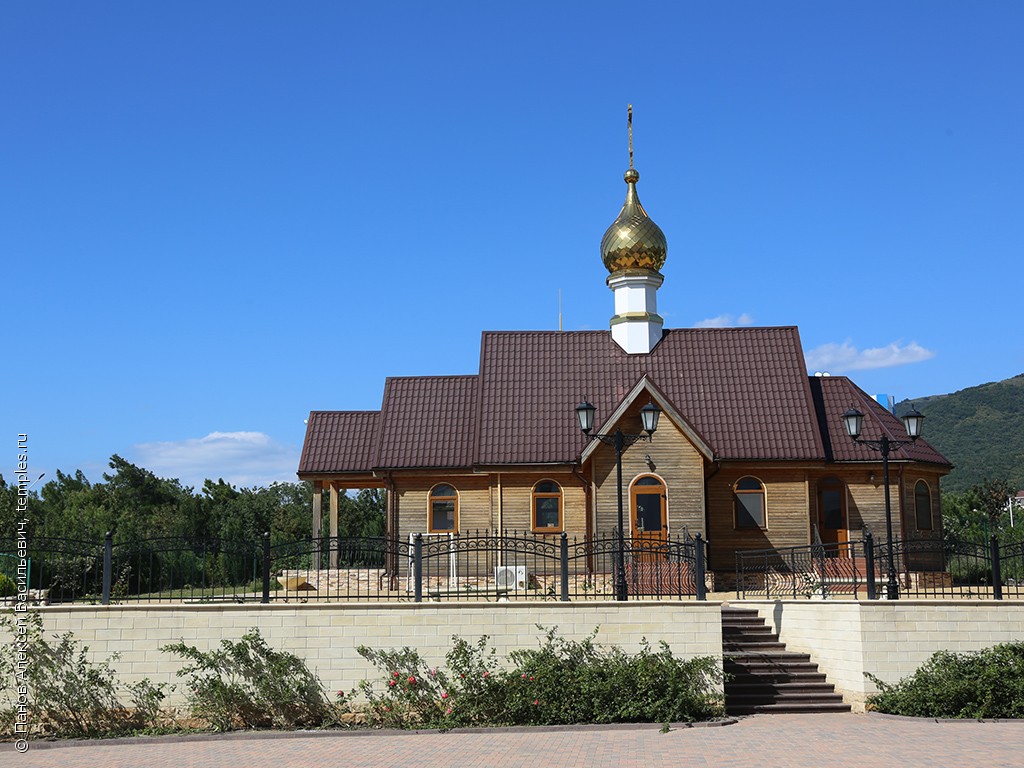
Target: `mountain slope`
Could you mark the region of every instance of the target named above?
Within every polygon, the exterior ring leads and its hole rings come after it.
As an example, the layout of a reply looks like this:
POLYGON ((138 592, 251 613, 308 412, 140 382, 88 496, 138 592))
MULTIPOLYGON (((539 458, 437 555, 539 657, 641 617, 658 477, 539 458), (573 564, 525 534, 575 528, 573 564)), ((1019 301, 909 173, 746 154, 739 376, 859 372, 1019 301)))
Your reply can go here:
POLYGON ((943 491, 962 491, 986 478, 1008 480, 1015 488, 1024 489, 1024 373, 1012 378, 968 388, 951 394, 929 396, 901 402, 896 406, 896 414, 900 416, 913 405, 926 416, 923 436, 955 465, 955 469, 942 483, 943 491))

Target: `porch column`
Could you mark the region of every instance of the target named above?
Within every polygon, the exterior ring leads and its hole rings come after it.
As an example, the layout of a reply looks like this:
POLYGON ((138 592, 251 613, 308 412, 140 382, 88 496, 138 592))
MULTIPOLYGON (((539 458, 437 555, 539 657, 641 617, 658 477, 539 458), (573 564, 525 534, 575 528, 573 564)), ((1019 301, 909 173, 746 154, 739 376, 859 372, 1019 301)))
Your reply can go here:
POLYGON ((329 522, 331 542, 329 546, 330 558, 329 557, 330 568, 335 569, 338 567, 338 541, 339 491, 336 483, 332 481, 329 486, 329 500, 330 506, 329 513, 330 515, 329 522))
POLYGON ((317 480, 313 482, 313 502, 311 535, 312 539, 312 556, 313 560, 312 564, 314 568, 319 568, 319 541, 322 534, 322 494, 323 486, 322 481, 317 480))
POLYGON ((394 589, 397 589, 397 583, 400 567, 399 549, 398 549, 400 534, 400 498, 393 481, 389 478, 387 485, 388 508, 390 515, 390 523, 387 527, 386 535, 391 542, 388 547, 390 562, 388 566, 394 589))

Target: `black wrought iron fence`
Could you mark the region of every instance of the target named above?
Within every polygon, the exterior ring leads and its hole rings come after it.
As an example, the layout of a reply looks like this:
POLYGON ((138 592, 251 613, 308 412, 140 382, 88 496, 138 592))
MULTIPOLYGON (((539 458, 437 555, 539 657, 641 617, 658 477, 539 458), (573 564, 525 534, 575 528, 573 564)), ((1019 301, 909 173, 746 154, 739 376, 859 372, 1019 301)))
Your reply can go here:
POLYGON ((394 563, 408 560, 411 549, 409 544, 393 537, 325 537, 284 543, 268 547, 266 580, 267 599, 350 601, 402 599, 408 596, 394 569, 394 563))
POLYGON ((408 537, 325 537, 271 545, 269 533, 258 542, 158 538, 117 545, 109 533, 103 542, 35 538, 28 543, 33 560, 30 586, 45 594, 49 602, 189 601, 193 602, 294 600, 299 601, 401 600, 412 601, 549 599, 553 600, 614 599, 620 563, 626 586, 626 597, 648 599, 705 598, 705 544, 701 537, 619 539, 616 532, 580 539, 559 535, 487 531, 456 534, 413 534, 408 537))
POLYGON ((870 598, 868 578, 870 553, 860 541, 839 542, 806 546, 736 552, 736 581, 737 597, 742 599, 750 597, 781 598, 817 597, 824 598, 840 596, 855 598, 870 598))
MULTIPOLYGON (((904 597, 941 598, 1001 598, 993 579, 992 542, 933 537, 899 539, 893 542, 893 556, 899 593, 904 597)), ((888 548, 883 540, 876 544, 880 566, 887 574, 888 548)))
MULTIPOLYGON (((796 598, 801 597, 848 597, 860 599, 877 599, 888 593, 889 567, 889 545, 867 534, 862 541, 737 552, 736 557, 736 597, 796 598)), ((999 599, 1022 596, 1024 589, 1024 542, 1001 542, 994 535, 986 542, 936 537, 896 539, 892 545, 892 562, 897 595, 909 598, 964 598, 999 599)))
MULTIPOLYGON (((422 601, 547 599, 552 600, 613 599, 619 544, 615 531, 585 539, 517 532, 478 531, 447 534, 412 534, 406 538, 321 539, 291 543, 270 548, 270 593, 275 599, 318 600, 396 600, 422 601)), ((695 597, 704 599, 704 541, 698 539, 625 540, 623 558, 629 596, 650 599, 695 597)))
MULTIPOLYGON (((9 600, 14 600, 18 592, 19 584, 24 584, 27 589, 27 578, 31 571, 31 558, 22 558, 21 554, 0 552, 0 608, 9 600)), ((35 595, 29 594, 29 599, 35 599, 35 595)))
POLYGON ((1014 541, 999 545, 996 560, 1002 584, 1002 593, 1003 597, 1019 598, 1024 597, 1024 541, 1014 541))
POLYGON ((103 590, 105 566, 105 551, 103 542, 47 537, 36 537, 29 540, 30 547, 29 552, 33 557, 33 566, 29 571, 28 588, 46 597, 51 602, 100 601, 103 590))
POLYGON ((103 594, 107 600, 192 601, 231 600, 238 602, 255 599, 262 591, 262 549, 257 542, 205 538, 190 540, 173 537, 158 537, 125 544, 114 544, 111 548, 111 567, 103 594))
POLYGON ((29 569, 28 587, 38 598, 50 603, 86 602, 103 603, 137 600, 158 601, 229 599, 240 600, 253 599, 261 594, 262 576, 262 554, 259 546, 249 542, 207 539, 190 540, 174 537, 159 537, 117 544, 109 533, 103 541, 87 541, 50 537, 29 538, 29 552, 33 555, 29 569))

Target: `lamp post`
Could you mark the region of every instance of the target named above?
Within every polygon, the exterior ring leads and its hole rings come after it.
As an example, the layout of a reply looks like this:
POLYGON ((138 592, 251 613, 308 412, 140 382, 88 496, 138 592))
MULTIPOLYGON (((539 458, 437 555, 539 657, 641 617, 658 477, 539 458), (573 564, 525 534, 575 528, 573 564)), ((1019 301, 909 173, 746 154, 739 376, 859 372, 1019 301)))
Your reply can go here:
POLYGON ((848 435, 857 443, 863 444, 881 453, 883 465, 887 543, 887 598, 891 600, 899 599, 899 587, 897 581, 894 561, 888 460, 891 451, 912 443, 920 436, 924 418, 914 407, 901 418, 909 440, 891 440, 884 432, 879 440, 867 440, 860 437, 864 415, 859 410, 852 408, 846 411, 842 416, 848 435))
POLYGON ((624 563, 623 485, 622 476, 622 456, 624 449, 641 440, 650 441, 658 425, 661 409, 651 401, 640 410, 640 414, 644 432, 640 434, 625 434, 618 426, 613 434, 590 434, 593 428, 596 409, 590 402, 582 401, 575 409, 581 429, 589 438, 613 446, 616 452, 618 519, 618 548, 616 562, 616 600, 623 601, 627 600, 627 586, 624 563))

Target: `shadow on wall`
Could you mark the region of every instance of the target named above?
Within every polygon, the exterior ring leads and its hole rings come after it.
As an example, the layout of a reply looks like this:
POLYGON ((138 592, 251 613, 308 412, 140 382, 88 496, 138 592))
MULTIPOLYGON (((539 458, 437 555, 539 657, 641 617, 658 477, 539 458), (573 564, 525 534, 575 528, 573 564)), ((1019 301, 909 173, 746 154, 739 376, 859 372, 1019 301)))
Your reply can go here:
POLYGON ((772 615, 773 630, 777 636, 781 636, 783 609, 782 603, 777 601, 775 602, 772 615))

